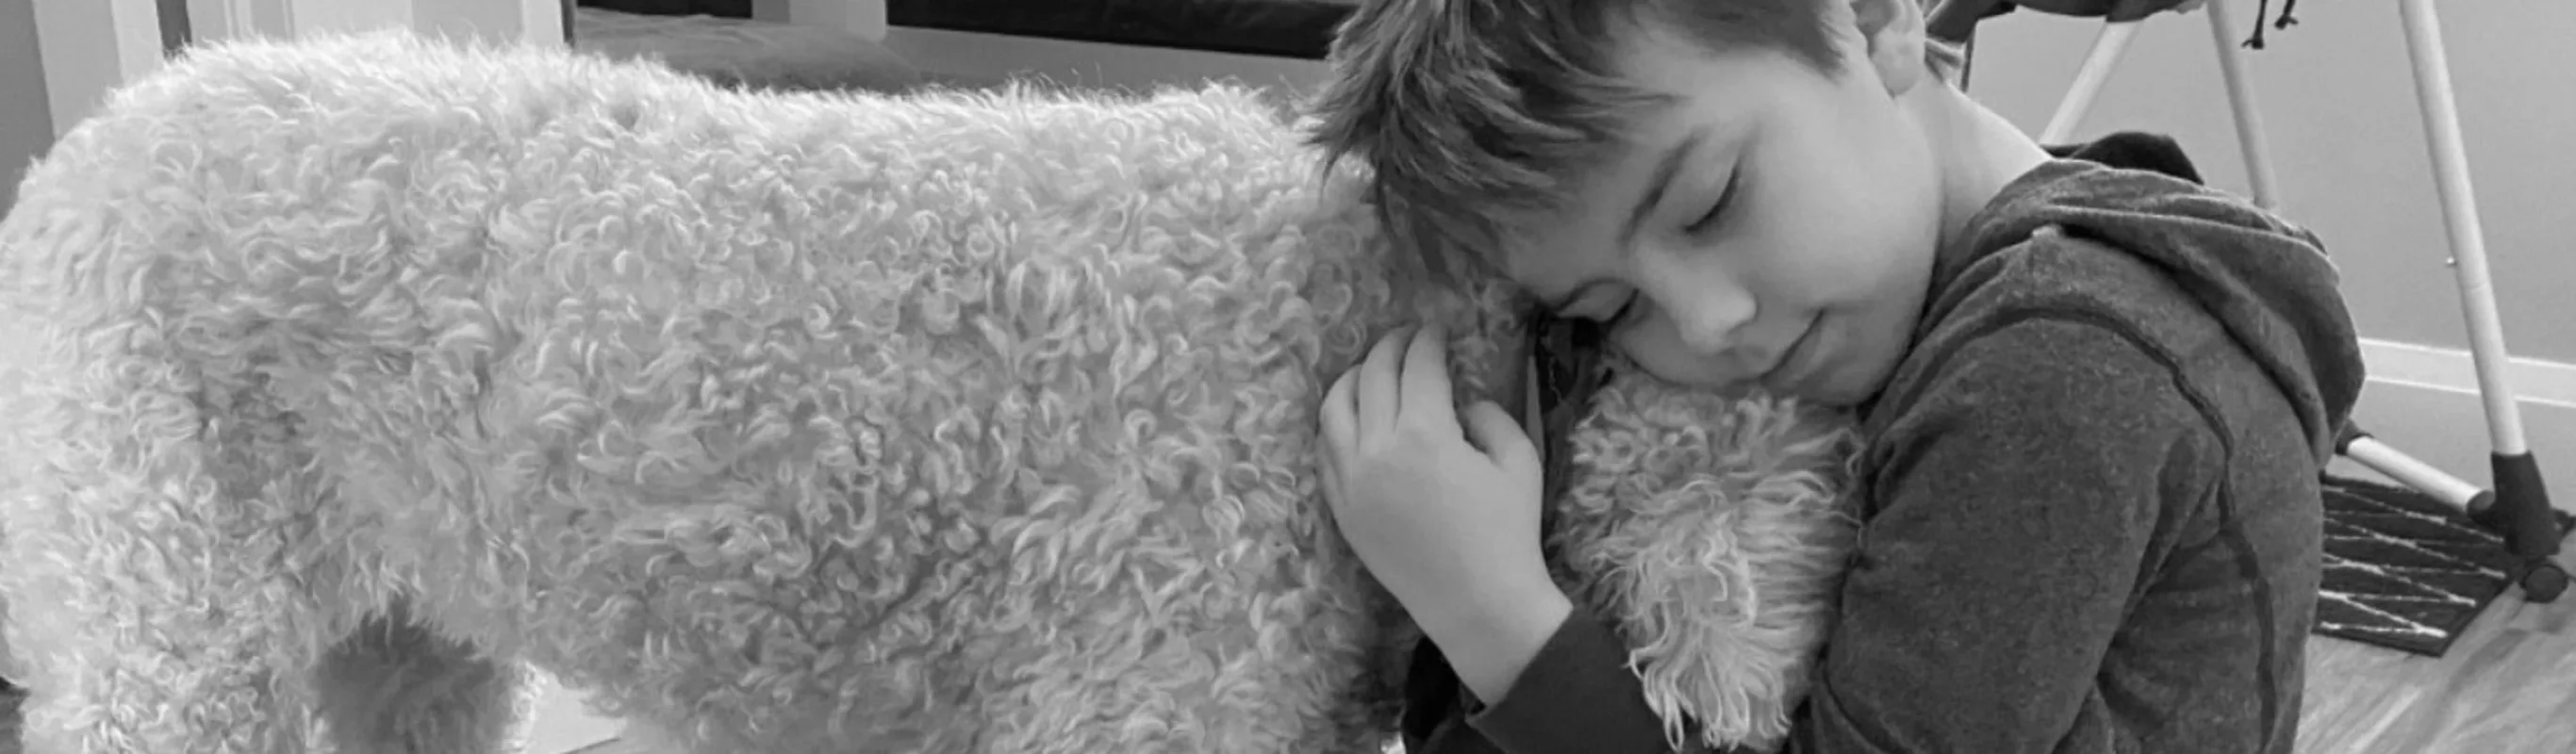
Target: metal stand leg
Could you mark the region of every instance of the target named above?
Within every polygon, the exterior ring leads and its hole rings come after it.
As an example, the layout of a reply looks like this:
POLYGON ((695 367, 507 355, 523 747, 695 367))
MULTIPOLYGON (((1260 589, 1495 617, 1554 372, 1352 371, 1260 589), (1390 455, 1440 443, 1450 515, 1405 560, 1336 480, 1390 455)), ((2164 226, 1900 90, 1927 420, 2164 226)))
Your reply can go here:
POLYGON ((2566 587, 2567 575, 2554 561, 2561 536, 2536 463, 2526 444, 2520 414, 2506 374, 2509 358, 2497 310, 2441 36, 2432 0, 2401 0, 2400 6, 2421 111, 2442 204, 2465 316, 2470 330, 2472 353, 2491 434, 2496 501, 2479 520, 2501 532, 2526 568, 2521 581, 2527 596, 2533 602, 2551 602, 2566 587))
POLYGON ((2278 210, 2280 206, 2278 183, 2264 127, 2250 78, 2246 72, 2242 53, 2236 41, 2240 38, 2226 0, 2210 0, 2204 7, 2231 110, 2254 202, 2265 210, 2278 210))
POLYGON ((1976 43, 1973 27, 1960 43, 1961 53, 1961 63, 1958 73, 1958 87, 1961 91, 1965 92, 1970 90, 1974 67, 1976 43))
POLYGON ((2482 511, 2492 506, 2492 493, 2392 448, 2364 434, 2350 440, 2341 451, 2344 456, 2403 485, 2467 512, 2482 511))
POLYGON ((2143 21, 2105 22, 2087 56, 2077 71, 2073 85, 2037 139, 2042 144, 2063 144, 2069 141, 2138 32, 2143 21))

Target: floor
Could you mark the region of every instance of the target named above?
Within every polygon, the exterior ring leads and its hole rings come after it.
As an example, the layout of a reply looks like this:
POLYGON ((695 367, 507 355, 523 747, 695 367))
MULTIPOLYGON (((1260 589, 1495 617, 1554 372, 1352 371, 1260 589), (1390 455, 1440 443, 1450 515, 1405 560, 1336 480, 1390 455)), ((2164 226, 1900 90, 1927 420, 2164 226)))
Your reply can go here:
MULTIPOLYGON (((2488 608, 2443 658, 2423 658, 2322 636, 2312 645, 2300 751, 2309 754, 2563 754, 2576 751, 2576 593, 2544 606, 2526 603, 2517 589, 2488 608)), ((2561 555, 2562 562, 2576 564, 2576 557, 2561 555)))

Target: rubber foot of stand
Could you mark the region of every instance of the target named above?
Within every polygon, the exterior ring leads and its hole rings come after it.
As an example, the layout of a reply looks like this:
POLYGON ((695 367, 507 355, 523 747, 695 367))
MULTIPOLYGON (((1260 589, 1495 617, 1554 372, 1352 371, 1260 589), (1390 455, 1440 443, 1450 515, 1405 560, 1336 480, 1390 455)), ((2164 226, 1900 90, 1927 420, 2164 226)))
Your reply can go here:
POLYGON ((2533 565, 2523 576, 2522 585, 2527 602, 2544 604, 2554 602, 2569 584, 2569 576, 2563 568, 2551 561, 2533 565))

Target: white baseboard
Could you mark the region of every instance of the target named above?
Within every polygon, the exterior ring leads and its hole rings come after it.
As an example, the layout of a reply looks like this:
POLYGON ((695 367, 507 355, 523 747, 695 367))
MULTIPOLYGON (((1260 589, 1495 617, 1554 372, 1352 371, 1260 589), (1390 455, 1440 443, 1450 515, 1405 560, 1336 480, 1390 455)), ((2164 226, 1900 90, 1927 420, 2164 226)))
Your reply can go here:
MULTIPOLYGON (((2479 486, 2490 485, 2489 455, 2492 445, 2471 355, 2466 351, 2390 341, 2364 339, 2361 350, 2371 375, 2356 413, 2356 421, 2385 444, 2479 486)), ((2507 373, 2519 406, 2529 447, 2538 459, 2555 506, 2576 512, 2576 364, 2516 358, 2507 373)))
MULTIPOLYGON (((2363 339, 2362 346, 2373 382, 2460 393, 2477 393, 2474 359, 2467 351, 2390 341, 2363 339)), ((2576 410, 2576 365, 2530 358, 2511 359, 2506 376, 2522 403, 2543 403, 2576 410)))

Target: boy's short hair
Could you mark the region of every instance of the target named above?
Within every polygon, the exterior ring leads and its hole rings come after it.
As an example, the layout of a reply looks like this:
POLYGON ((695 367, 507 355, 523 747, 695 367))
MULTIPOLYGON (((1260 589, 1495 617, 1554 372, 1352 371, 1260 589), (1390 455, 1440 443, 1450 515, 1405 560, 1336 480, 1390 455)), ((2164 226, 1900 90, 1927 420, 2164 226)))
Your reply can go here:
POLYGON ((1309 141, 1325 150, 1328 166, 1354 155, 1371 167, 1371 192, 1379 218, 1398 242, 1424 255, 1436 269, 1498 243, 1506 214, 1549 208, 1559 199, 1558 184, 1620 135, 1626 112, 1655 98, 1625 83, 1612 65, 1621 24, 1665 29, 1711 50, 1753 47, 1776 50, 1826 73, 1838 72, 1843 62, 1834 44, 1825 0, 1366 0, 1339 29, 1330 56, 1333 77, 1312 101, 1309 141))

